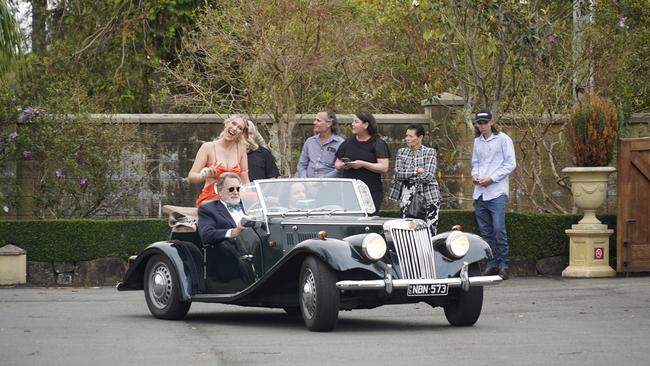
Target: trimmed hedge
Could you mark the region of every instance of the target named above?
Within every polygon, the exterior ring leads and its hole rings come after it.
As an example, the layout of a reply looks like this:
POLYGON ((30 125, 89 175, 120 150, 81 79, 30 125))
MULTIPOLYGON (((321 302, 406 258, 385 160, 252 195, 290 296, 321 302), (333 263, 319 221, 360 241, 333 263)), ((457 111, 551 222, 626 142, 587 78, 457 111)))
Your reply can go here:
MULTIPOLYGON (((75 262, 104 257, 120 257, 125 259, 139 252, 151 243, 169 238, 170 230, 165 219, 91 220, 16 220, 0 221, 0 247, 11 243, 26 250, 29 261, 58 262, 75 262)), ((563 215, 508 212, 506 220, 510 244, 510 255, 534 259, 555 256, 567 256, 569 239, 564 231, 579 221, 581 215, 563 215)), ((453 225, 460 224, 465 232, 479 233, 474 216, 474 211, 466 210, 442 210, 440 215, 439 232, 449 230, 453 225)), ((599 217, 610 228, 615 228, 616 218, 613 214, 599 217)), ((386 210, 381 212, 382 216, 391 217, 399 217, 398 210, 386 210)), ((615 234, 610 239, 610 254, 615 256, 615 234)))
POLYGON ((72 220, 18 220, 0 221, 0 247, 10 243, 26 250, 29 261, 55 262, 73 262, 90 260, 102 257, 120 257, 125 259, 129 256, 136 254, 151 243, 169 238, 170 230, 166 219, 110 220, 70 219, 72 220))

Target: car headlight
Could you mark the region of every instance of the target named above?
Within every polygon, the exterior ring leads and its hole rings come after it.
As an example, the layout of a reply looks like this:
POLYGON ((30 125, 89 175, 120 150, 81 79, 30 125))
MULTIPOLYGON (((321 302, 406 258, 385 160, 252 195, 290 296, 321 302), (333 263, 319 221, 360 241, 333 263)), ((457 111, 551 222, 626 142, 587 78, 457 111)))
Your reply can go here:
POLYGON ((362 246, 363 254, 368 258, 374 261, 381 259, 385 255, 387 248, 386 242, 382 236, 376 233, 370 233, 363 238, 362 246))
POLYGON ((460 258, 466 255, 469 250, 469 240, 467 236, 463 233, 459 231, 452 231, 448 236, 445 243, 448 253, 457 258, 460 258))

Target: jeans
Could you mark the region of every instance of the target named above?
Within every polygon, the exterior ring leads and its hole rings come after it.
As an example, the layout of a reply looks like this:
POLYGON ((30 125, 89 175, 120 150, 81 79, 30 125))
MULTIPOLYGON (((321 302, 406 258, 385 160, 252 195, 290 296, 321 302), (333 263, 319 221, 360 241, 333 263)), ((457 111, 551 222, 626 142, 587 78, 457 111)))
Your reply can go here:
POLYGON ((475 209, 475 214, 481 235, 487 242, 492 250, 494 258, 488 262, 488 266, 498 268, 509 268, 509 246, 507 236, 505 221, 505 214, 508 197, 504 194, 494 199, 485 201, 480 197, 474 201, 475 209))

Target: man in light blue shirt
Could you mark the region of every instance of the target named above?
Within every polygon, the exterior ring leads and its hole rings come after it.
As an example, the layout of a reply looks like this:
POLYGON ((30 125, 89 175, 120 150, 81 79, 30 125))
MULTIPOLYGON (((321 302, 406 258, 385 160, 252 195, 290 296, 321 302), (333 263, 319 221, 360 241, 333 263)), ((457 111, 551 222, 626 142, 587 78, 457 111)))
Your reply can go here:
POLYGON ((472 180, 474 184, 473 196, 475 208, 475 214, 481 235, 488 243, 492 249, 494 257, 488 263, 487 267, 481 274, 486 275, 500 275, 504 280, 509 278, 509 247, 506 230, 505 217, 506 208, 509 192, 509 176, 516 167, 515 153, 513 143, 510 137, 496 128, 492 119, 491 113, 486 109, 481 109, 475 116, 475 137, 472 155, 472 180))
POLYGON ((313 123, 315 135, 307 138, 304 144, 297 167, 297 176, 302 178, 323 177, 337 177, 338 173, 334 166, 337 151, 344 138, 338 135, 338 130, 336 114, 330 110, 318 112, 313 123))

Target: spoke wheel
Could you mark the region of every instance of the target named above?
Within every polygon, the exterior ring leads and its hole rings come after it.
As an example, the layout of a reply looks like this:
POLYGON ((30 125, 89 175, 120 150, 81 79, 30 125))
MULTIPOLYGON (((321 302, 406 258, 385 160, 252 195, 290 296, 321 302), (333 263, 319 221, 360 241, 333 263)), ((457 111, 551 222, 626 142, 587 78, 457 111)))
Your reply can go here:
POLYGON ((338 319, 338 314, 340 301, 339 296, 339 292, 336 286, 337 277, 333 270, 321 261, 313 257, 308 257, 302 264, 299 286, 299 297, 300 309, 305 324, 310 331, 329 331, 334 328, 338 319))
POLYGON ((162 255, 155 255, 148 261, 145 272, 144 285, 145 298, 150 311, 155 317, 165 319, 182 319, 187 313, 192 303, 181 301, 180 294, 179 279, 175 268, 170 262, 168 258, 162 255))

